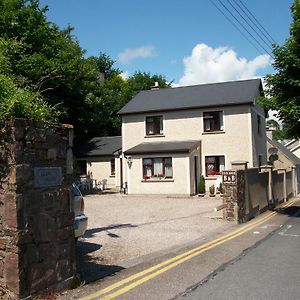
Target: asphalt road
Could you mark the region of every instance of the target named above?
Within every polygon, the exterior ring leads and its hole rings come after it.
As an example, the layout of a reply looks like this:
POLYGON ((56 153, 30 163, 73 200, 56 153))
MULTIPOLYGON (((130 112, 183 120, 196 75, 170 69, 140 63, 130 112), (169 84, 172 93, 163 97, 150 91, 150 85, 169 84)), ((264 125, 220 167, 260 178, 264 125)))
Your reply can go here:
POLYGON ((179 300, 206 299, 215 300, 238 299, 250 300, 270 299, 274 300, 291 299, 300 299, 300 250, 300 207, 291 207, 287 213, 291 216, 288 222, 279 229, 232 261, 219 269, 203 281, 191 287, 182 295, 173 299, 179 300))

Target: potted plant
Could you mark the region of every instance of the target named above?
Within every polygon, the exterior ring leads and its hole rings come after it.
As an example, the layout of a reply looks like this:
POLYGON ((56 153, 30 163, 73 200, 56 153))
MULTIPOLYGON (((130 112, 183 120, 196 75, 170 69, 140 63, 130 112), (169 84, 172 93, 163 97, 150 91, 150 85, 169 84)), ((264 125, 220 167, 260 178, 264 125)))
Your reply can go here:
POLYGON ((209 187, 209 195, 210 197, 214 197, 215 195, 215 186, 213 185, 209 187))
POLYGON ((198 196, 200 197, 204 197, 206 189, 205 184, 205 180, 204 176, 201 176, 200 180, 198 184, 198 196))
POLYGON ((223 182, 221 182, 218 188, 218 193, 219 191, 220 196, 223 196, 224 192, 224 187, 222 183, 223 182))

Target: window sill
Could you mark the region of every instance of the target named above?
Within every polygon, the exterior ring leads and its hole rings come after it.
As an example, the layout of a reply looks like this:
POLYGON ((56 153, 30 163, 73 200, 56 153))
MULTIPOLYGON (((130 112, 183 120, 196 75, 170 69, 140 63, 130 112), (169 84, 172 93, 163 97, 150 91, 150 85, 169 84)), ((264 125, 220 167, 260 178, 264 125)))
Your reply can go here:
POLYGON ((146 179, 148 180, 142 179, 141 182, 174 182, 174 179, 170 179, 172 178, 168 179, 146 179))
POLYGON ((145 135, 144 138, 154 138, 161 137, 165 137, 165 135, 163 134, 158 134, 154 135, 145 135))
POLYGON ((115 178, 115 175, 111 175, 108 177, 112 178, 115 178))
POLYGON ((208 132, 203 132, 202 135, 211 134, 225 134, 225 131, 206 131, 208 132))

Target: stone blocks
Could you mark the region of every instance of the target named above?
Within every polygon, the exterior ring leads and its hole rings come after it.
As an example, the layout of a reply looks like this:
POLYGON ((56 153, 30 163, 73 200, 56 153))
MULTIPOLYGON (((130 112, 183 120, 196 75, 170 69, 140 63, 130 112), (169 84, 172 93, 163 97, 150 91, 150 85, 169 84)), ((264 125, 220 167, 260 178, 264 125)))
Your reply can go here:
POLYGON ((71 174, 67 174, 67 153, 71 143, 70 139, 72 128, 66 127, 48 127, 41 123, 28 120, 17 119, 7 122, 5 129, 0 131, 1 146, 0 151, 0 295, 0 299, 17 299, 35 294, 47 288, 52 289, 63 286, 63 282, 73 283, 70 279, 75 278, 76 272, 75 266, 74 215, 70 207, 70 188, 72 180, 71 174), (44 187, 40 188, 34 186, 34 167, 61 167, 63 180, 59 186, 44 187))

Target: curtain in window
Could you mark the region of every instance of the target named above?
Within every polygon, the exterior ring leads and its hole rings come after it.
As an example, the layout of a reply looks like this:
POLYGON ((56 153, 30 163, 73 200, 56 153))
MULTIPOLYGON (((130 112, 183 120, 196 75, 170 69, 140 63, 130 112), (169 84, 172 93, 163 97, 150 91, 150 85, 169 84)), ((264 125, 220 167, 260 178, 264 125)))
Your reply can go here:
POLYGON ((158 176, 163 174, 163 159, 161 158, 155 158, 154 161, 154 176, 158 176))
POLYGON ((219 159, 219 171, 221 172, 225 170, 225 157, 224 156, 220 156, 219 159))
POLYGON ((165 158, 165 176, 171 178, 173 177, 172 166, 172 158, 165 158))
POLYGON ((143 171, 144 175, 143 173, 144 176, 151 177, 152 175, 152 159, 143 159, 144 173, 143 171))
POLYGON ((224 130, 223 117, 223 112, 219 112, 219 118, 220 128, 219 129, 223 131, 224 130))

